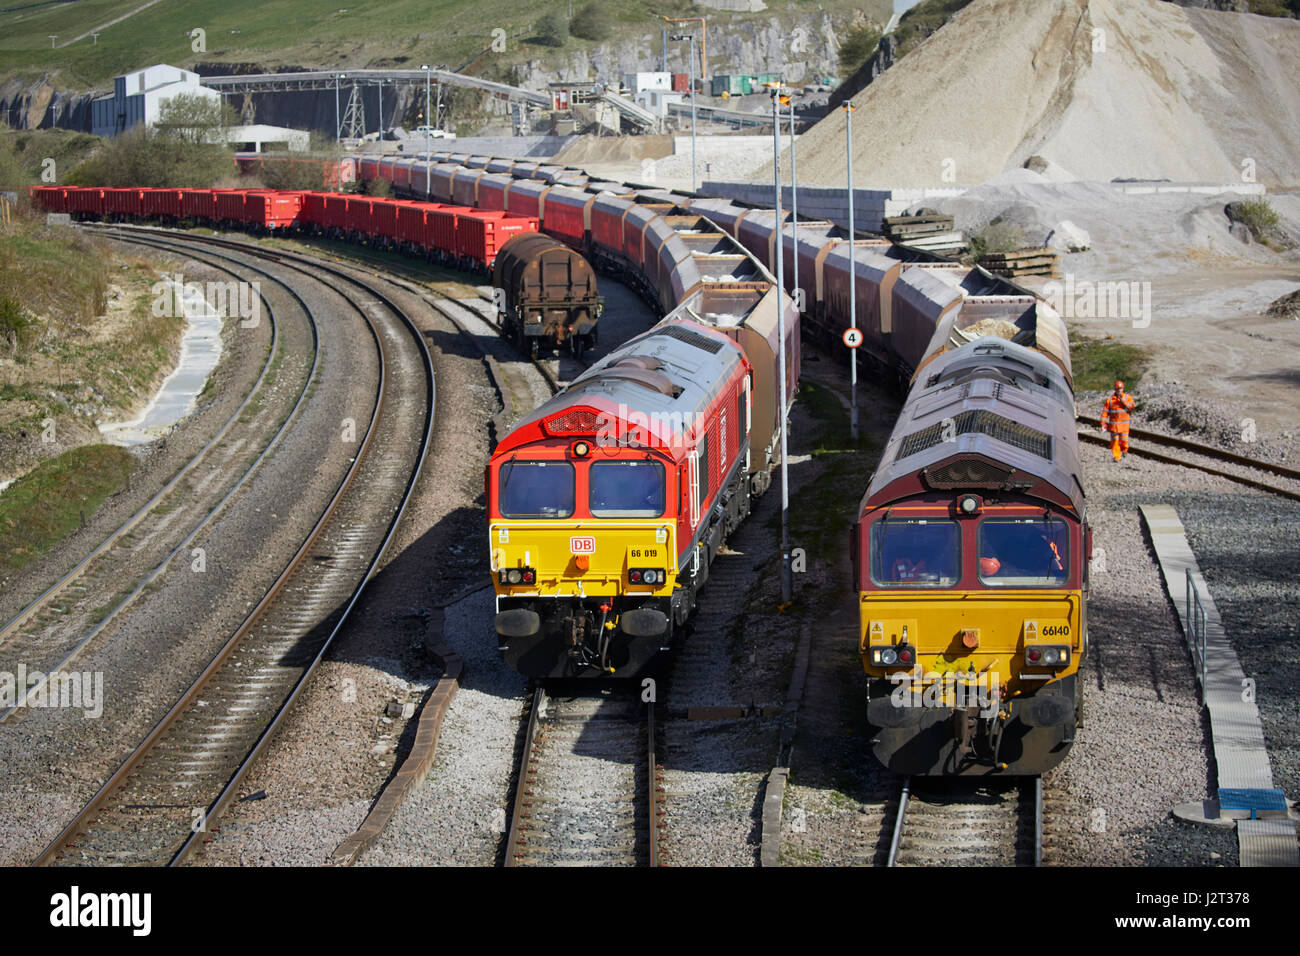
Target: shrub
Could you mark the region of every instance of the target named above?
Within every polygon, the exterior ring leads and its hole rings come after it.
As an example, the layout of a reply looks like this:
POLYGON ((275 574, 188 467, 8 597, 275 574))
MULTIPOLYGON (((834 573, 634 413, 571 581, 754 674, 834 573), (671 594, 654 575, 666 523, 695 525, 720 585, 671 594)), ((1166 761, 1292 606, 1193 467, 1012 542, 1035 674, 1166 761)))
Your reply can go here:
POLYGON ((0 341, 8 345, 10 349, 15 349, 27 342, 33 330, 33 322, 17 299, 6 296, 0 299, 0 341))
POLYGON ((973 258, 978 259, 986 255, 1016 251, 1024 246, 1025 241, 1023 233, 1017 226, 995 219, 979 231, 971 235, 969 242, 969 253, 973 258))
POLYGON ((569 25, 570 32, 573 36, 588 40, 597 41, 607 39, 612 33, 612 23, 606 7, 594 1, 586 5, 575 14, 569 25))
POLYGON ((568 36, 568 25, 563 16, 557 12, 546 13, 537 23, 536 28, 538 42, 548 46, 559 47, 563 46, 568 36))
POLYGON ((1256 241, 1263 241, 1276 230, 1279 220, 1277 213, 1265 199, 1253 199, 1231 203, 1226 211, 1230 219, 1243 223, 1251 232, 1256 241))
POLYGON ((850 30, 838 53, 841 76, 850 76, 874 55, 882 38, 882 32, 870 26, 860 26, 850 30))

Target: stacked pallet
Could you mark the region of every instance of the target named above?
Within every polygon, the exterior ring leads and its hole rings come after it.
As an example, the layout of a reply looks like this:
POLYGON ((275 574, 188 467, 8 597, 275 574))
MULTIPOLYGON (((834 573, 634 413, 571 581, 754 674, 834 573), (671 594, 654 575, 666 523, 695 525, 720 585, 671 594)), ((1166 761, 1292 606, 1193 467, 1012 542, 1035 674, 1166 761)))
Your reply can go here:
POLYGON ((1035 248, 1002 253, 993 253, 980 257, 977 263, 991 273, 1010 278, 1026 276, 1045 276, 1053 278, 1061 278, 1059 250, 1051 248, 1035 248))
POLYGON ((954 220, 952 216, 936 214, 925 215, 884 217, 882 221, 882 232, 889 240, 938 253, 957 253, 966 246, 963 233, 954 230, 954 220))

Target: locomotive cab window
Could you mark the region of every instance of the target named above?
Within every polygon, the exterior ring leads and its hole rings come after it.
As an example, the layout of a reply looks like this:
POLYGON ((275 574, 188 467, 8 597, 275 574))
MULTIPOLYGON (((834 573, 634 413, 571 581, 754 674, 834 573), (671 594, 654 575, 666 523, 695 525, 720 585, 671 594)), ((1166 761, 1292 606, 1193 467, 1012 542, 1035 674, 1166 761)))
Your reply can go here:
POLYGON ((870 543, 871 573, 874 584, 881 587, 953 587, 960 578, 960 530, 956 521, 937 520, 897 520, 879 521, 872 525, 870 543))
POLYGON ((1060 587, 1066 583, 1069 569, 1069 529, 1066 522, 1053 518, 988 518, 981 522, 978 529, 979 579, 986 586, 1013 587, 1060 587))
POLYGON ((511 461, 501 465, 499 473, 498 495, 499 509, 504 518, 567 518, 573 514, 575 505, 575 476, 572 464, 562 461, 511 461))
POLYGON ((665 508, 665 469, 658 461, 597 461, 591 464, 588 474, 590 512, 594 517, 611 518, 651 518, 663 516, 665 508))

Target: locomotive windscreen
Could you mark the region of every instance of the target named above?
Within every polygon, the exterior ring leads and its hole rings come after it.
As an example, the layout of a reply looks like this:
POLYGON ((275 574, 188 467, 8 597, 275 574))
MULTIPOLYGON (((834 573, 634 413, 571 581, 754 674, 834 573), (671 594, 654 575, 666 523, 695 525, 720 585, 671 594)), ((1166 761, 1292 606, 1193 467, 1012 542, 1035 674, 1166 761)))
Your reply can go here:
POLYGON ((880 587, 950 587, 956 584, 960 575, 960 530, 956 522, 947 520, 888 521, 882 520, 873 525, 871 531, 871 571, 874 582, 880 587))
POLYGON ((1068 575, 1069 531, 1065 522, 1058 519, 1026 518, 987 518, 980 523, 978 535, 980 582, 988 586, 1013 587, 1062 587, 1068 575))
POLYGON ((528 462, 512 461, 501 465, 499 479, 499 508, 502 515, 508 518, 565 518, 573 515, 575 502, 575 479, 573 466, 567 462, 528 462))
POLYGON ((652 461, 610 461, 591 463, 588 474, 590 511, 593 516, 603 518, 653 518, 662 516, 665 509, 665 475, 663 465, 652 461))

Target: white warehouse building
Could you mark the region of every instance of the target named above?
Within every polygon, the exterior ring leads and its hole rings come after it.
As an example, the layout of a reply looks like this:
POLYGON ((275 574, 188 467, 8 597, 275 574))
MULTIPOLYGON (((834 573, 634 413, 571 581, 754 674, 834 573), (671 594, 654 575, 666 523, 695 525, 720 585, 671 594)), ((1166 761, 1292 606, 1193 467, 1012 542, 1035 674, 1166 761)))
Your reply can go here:
POLYGON ((163 104, 175 96, 183 94, 203 97, 219 102, 222 98, 220 93, 201 86, 199 74, 167 65, 161 64, 116 77, 113 94, 92 100, 92 131, 96 136, 113 137, 141 123, 152 125, 157 121, 163 104))

